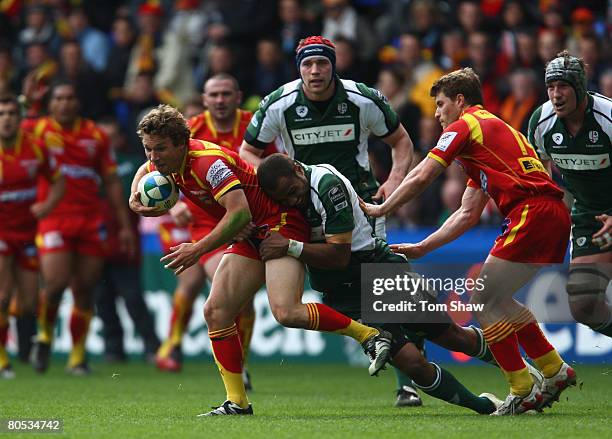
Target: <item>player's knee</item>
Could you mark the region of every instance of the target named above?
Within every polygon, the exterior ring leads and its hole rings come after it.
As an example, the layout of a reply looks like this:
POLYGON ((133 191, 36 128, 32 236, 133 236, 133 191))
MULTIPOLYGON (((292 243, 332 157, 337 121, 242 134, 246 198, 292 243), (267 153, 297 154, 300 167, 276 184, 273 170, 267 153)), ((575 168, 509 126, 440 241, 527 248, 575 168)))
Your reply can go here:
POLYGON ((296 314, 295 310, 291 307, 280 305, 271 305, 272 314, 273 314, 278 323, 285 327, 299 327, 298 317, 296 314))
POLYGON ((588 325, 594 322, 591 321, 593 316, 596 312, 597 306, 602 305, 598 295, 580 296, 576 296, 572 299, 570 299, 569 305, 572 316, 576 321, 588 325))
POLYGON ((204 318, 209 328, 214 327, 212 328, 218 327, 220 323, 220 316, 223 314, 219 311, 221 310, 213 304, 209 299, 205 304, 204 309, 204 318))

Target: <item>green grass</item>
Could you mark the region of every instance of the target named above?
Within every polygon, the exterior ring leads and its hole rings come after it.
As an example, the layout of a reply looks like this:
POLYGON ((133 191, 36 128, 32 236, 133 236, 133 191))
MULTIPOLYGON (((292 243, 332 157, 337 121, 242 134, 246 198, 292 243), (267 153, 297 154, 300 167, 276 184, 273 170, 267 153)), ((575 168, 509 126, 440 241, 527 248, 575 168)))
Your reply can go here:
MULTIPOLYGON (((109 365, 94 363, 95 372, 91 377, 80 378, 65 376, 62 363, 55 362, 46 376, 38 376, 27 367, 17 365, 17 380, 0 382, 0 418, 60 418, 64 420, 64 437, 137 438, 276 438, 280 437, 305 438, 367 437, 377 439, 387 438, 432 437, 460 438, 567 437, 596 438, 609 437, 612 430, 612 406, 610 401, 612 386, 612 366, 576 366, 582 388, 572 388, 563 394, 561 403, 542 415, 496 418, 479 415, 424 395, 424 407, 396 409, 392 405, 394 398, 394 380, 392 371, 386 371, 381 378, 369 378, 366 370, 341 365, 255 364, 250 367, 255 389, 251 397, 256 416, 196 419, 196 415, 223 401, 225 395, 214 365, 207 363, 188 363, 181 374, 161 374, 151 367, 136 362, 126 365, 109 365)), ((505 397, 507 389, 499 371, 490 366, 451 368, 457 377, 476 393, 489 391, 505 397)), ((6 434, 6 438, 21 437, 16 434, 6 434)))

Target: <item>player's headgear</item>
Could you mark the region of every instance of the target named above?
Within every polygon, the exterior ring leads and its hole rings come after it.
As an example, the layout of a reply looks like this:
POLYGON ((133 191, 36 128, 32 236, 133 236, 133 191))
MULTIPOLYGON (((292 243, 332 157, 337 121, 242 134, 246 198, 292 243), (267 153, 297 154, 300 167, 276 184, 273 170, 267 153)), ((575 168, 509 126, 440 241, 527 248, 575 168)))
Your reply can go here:
POLYGON ((552 60, 547 64, 545 74, 545 84, 555 81, 563 81, 568 83, 574 90, 576 95, 577 103, 581 103, 586 95, 586 77, 584 69, 584 63, 578 58, 570 55, 566 51, 561 53, 558 57, 552 60))
POLYGON ((299 72, 300 66, 304 59, 315 56, 322 56, 328 58, 332 66, 332 75, 335 75, 336 71, 336 57, 334 44, 328 39, 321 36, 310 36, 300 41, 296 50, 296 65, 299 72))

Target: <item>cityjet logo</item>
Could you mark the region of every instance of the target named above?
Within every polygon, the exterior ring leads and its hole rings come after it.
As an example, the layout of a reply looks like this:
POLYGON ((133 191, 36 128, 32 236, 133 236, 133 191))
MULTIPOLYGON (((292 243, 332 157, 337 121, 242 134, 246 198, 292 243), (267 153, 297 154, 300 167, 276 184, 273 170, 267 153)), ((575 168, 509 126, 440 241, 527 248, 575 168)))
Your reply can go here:
POLYGON ((340 125, 331 125, 316 127, 293 130, 291 132, 294 145, 306 145, 333 142, 343 142, 355 140, 355 129, 354 124, 344 124, 340 125))
POLYGON ((570 155, 564 154, 553 154, 550 155, 554 162, 559 168, 573 170, 595 170, 604 169, 610 167, 610 159, 609 154, 599 154, 595 155, 575 154, 570 155))

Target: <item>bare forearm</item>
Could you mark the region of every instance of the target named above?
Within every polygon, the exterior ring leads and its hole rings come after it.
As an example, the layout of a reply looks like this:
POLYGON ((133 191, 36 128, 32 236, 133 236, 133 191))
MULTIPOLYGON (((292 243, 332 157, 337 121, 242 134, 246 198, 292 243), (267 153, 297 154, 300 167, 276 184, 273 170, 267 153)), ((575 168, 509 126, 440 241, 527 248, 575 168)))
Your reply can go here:
POLYGON ((314 268, 328 270, 341 270, 346 268, 350 261, 350 245, 349 243, 348 254, 342 246, 338 246, 325 243, 305 243, 303 249, 302 253, 299 259, 308 265, 314 268))
POLYGON ((392 148, 391 152, 392 154, 392 167, 390 173, 389 178, 396 178, 400 180, 403 180, 408 172, 413 159, 414 151, 413 144, 409 136, 406 135, 399 140, 392 148))
POLYGON ((468 230, 474 225, 474 220, 469 217, 461 208, 454 212, 443 224, 440 228, 430 235, 420 243, 427 252, 430 252, 456 239, 468 230))
POLYGON ((218 224, 213 229, 209 234, 196 243, 201 254, 207 253, 216 249, 222 245, 231 241, 241 229, 248 225, 251 220, 251 214, 248 208, 245 209, 241 209, 231 212, 227 212, 218 224))
POLYGON ((261 164, 263 151, 258 149, 251 145, 245 142, 243 142, 239 152, 240 157, 244 160, 252 165, 256 168, 261 164))

